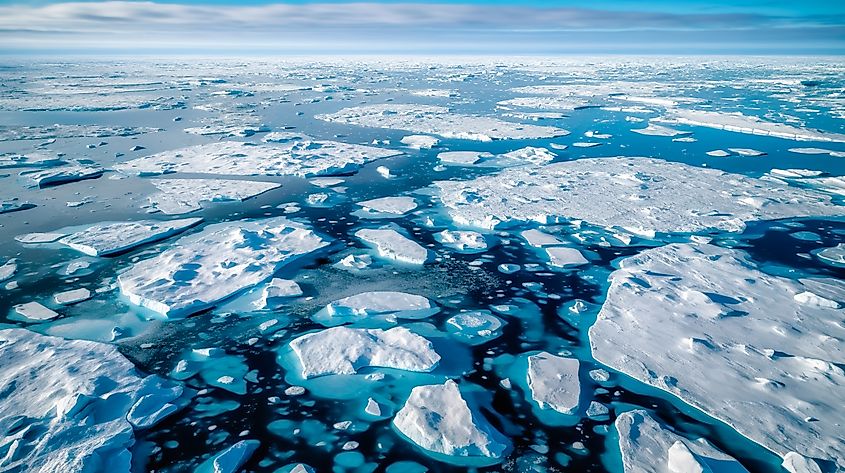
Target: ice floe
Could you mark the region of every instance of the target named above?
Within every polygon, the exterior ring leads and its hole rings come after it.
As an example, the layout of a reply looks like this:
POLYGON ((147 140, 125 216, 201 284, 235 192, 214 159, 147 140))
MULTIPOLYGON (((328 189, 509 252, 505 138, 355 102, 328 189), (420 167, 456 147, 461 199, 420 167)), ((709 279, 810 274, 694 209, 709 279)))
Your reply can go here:
POLYGON ((85 229, 68 235, 59 239, 59 243, 91 256, 107 256, 126 251, 145 244, 161 240, 182 232, 200 223, 202 218, 188 218, 182 219, 165 221, 145 220, 130 222, 103 223, 90 226, 85 229))
POLYGON ((0 389, 4 394, 0 404, 0 428, 6 452, 0 462, 0 468, 6 471, 71 472, 103 471, 130 472, 132 459, 133 429, 148 428, 184 406, 187 395, 179 384, 154 376, 143 376, 114 346, 88 341, 75 341, 42 335, 23 329, 0 330, 0 353, 4 366, 0 379, 0 389))
POLYGON ((555 127, 528 125, 505 121, 490 117, 452 113, 447 107, 424 105, 398 104, 380 104, 346 108, 332 114, 317 115, 316 118, 327 121, 368 127, 394 129, 441 136, 447 138, 487 141, 499 139, 522 139, 549 138, 566 135, 567 131, 555 127))
POLYGON ((577 412, 580 402, 581 390, 579 378, 579 360, 572 358, 566 358, 550 354, 545 351, 537 354, 528 356, 526 377, 532 400, 542 409, 551 409, 562 414, 573 415, 577 412))
POLYGON ((256 307, 260 309, 272 309, 276 307, 285 300, 294 297, 302 296, 303 292, 300 286, 294 281, 286 279, 277 278, 273 278, 262 290, 261 298, 256 303, 256 307))
POLYGON ((426 135, 410 135, 402 138, 400 142, 406 145, 411 148, 416 149, 430 149, 438 144, 440 140, 434 137, 426 135))
POLYGON ((845 134, 835 133, 793 126, 788 124, 766 121, 754 116, 750 116, 739 113, 681 109, 672 109, 667 115, 659 120, 669 123, 675 123, 684 125, 714 128, 732 132, 768 136, 780 138, 804 141, 835 142, 845 142, 845 134))
POLYGON ((669 137, 684 136, 692 134, 693 132, 683 131, 660 125, 650 123, 646 128, 630 130, 633 132, 644 135, 669 137))
POLYGON ((0 200, 0 214, 13 212, 31 209, 37 207, 34 204, 27 202, 15 199, 11 200, 0 200))
POLYGON ((280 184, 268 182, 220 179, 166 179, 160 178, 148 180, 159 190, 148 197, 152 206, 163 213, 172 215, 188 213, 201 209, 201 202, 219 202, 242 201, 282 186, 280 184))
POLYGON ((476 253, 485 251, 489 246, 486 238, 480 233, 472 231, 450 230, 444 230, 434 235, 436 241, 457 251, 467 253, 476 253))
POLYGON ((430 252, 419 244, 396 230, 391 228, 380 228, 378 229, 363 229, 356 231, 354 235, 366 243, 376 248, 378 255, 386 259, 408 264, 417 265, 421 265, 427 262, 430 258, 430 252))
POLYGON ((63 184, 82 180, 99 178, 103 175, 104 169, 96 166, 82 165, 70 165, 26 173, 22 175, 32 182, 32 186, 41 188, 63 184))
MULTIPOLYGON (((841 426, 845 421, 845 412, 838 401, 845 395, 845 374, 840 366, 845 360, 845 330, 840 324, 842 312, 837 306, 816 303, 814 298, 799 295, 819 291, 813 285, 760 272, 745 252, 703 244, 670 244, 623 260, 610 278, 610 290, 594 324, 588 332, 594 359, 642 382, 672 394, 685 403, 729 425, 744 436, 783 457, 791 452, 836 463, 841 469, 845 463, 845 445, 841 440, 841 426)), ((830 296, 842 301, 845 297, 841 291, 830 296)))
POLYGON ((196 473, 236 473, 241 471, 241 467, 245 464, 260 445, 260 442, 256 440, 241 440, 213 456, 193 471, 196 473))
POLYGON ((650 158, 617 157, 584 159, 528 168, 510 168, 497 174, 466 181, 438 181, 439 199, 452 219, 458 224, 490 229, 528 222, 548 224, 566 220, 580 220, 606 228, 620 228, 638 235, 652 236, 656 233, 699 232, 709 230, 742 231, 747 221, 814 216, 840 216, 845 214, 845 207, 834 205, 828 195, 729 173, 650 158))
POLYGON ((91 296, 91 292, 85 288, 76 289, 60 292, 55 294, 54 299, 57 304, 64 305, 70 305, 89 299, 91 296))
POLYGON ((345 327, 333 327, 298 337, 289 344, 301 367, 301 376, 306 379, 325 375, 354 374, 362 367, 376 367, 425 372, 433 370, 439 364, 440 356, 434 349, 431 342, 403 327, 395 327, 387 330, 377 329, 356 329, 345 327))
POLYGON ((392 291, 375 291, 361 293, 343 298, 330 303, 322 310, 313 316, 314 320, 322 324, 329 326, 365 320, 378 319, 392 321, 399 319, 419 319, 428 317, 440 311, 437 305, 424 296, 402 292, 392 291))
POLYGON ((219 301, 268 279, 281 267, 327 246, 329 242, 304 225, 281 217, 216 224, 204 228, 202 232, 179 239, 171 247, 154 257, 137 263, 117 278, 121 291, 133 303, 146 307, 169 317, 184 316, 207 308, 219 301))
POLYGON ((656 473, 660 472, 679 473, 707 472, 718 473, 747 473, 746 469, 734 458, 720 451, 702 438, 691 440, 675 433, 657 421, 646 410, 633 410, 619 415, 614 424, 618 437, 618 446, 621 453, 624 473, 656 473))
POLYGON ((815 155, 819 155, 826 154, 832 157, 845 157, 845 151, 836 151, 828 149, 811 147, 797 147, 788 149, 788 151, 798 154, 815 155))
POLYGON ((398 196, 394 197, 385 197, 359 202, 356 204, 367 210, 373 212, 397 215, 402 215, 417 208, 417 204, 414 198, 405 196, 398 196))
POLYGON ((14 309, 18 316, 22 317, 26 320, 31 321, 43 321, 52 319, 58 316, 59 314, 36 301, 31 301, 14 306, 14 309))

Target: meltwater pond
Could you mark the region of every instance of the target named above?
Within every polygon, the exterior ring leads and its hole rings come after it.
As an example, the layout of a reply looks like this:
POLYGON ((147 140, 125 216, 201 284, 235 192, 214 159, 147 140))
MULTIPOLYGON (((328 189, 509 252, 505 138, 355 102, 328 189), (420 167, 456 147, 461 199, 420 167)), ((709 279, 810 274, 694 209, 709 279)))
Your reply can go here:
POLYGON ((79 60, 0 62, 0 471, 512 472, 831 472, 845 470, 845 201, 845 66, 838 59, 586 58, 447 59, 79 60))

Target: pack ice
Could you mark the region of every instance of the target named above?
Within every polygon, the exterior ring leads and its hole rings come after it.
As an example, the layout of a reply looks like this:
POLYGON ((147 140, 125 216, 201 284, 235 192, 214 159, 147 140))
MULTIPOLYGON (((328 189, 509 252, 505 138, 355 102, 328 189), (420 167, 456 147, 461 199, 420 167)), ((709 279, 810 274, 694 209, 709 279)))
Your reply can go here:
POLYGON ((528 125, 496 119, 498 118, 453 113, 446 107, 426 105, 400 104, 379 104, 345 108, 333 114, 318 114, 315 118, 327 121, 367 127, 402 130, 416 133, 437 135, 446 138, 486 141, 505 139, 529 139, 550 138, 568 134, 567 130, 546 126, 528 125))
POLYGON ((754 116, 744 115, 740 113, 679 109, 674 109, 659 121, 663 122, 720 129, 726 131, 804 141, 831 142, 845 142, 845 134, 835 133, 818 130, 797 127, 781 123, 766 121, 754 116))
POLYGON ((91 256, 106 256, 126 251, 144 244, 161 240, 185 230, 201 222, 202 218, 188 218, 168 221, 145 220, 132 222, 107 223, 92 225, 84 230, 73 233, 59 239, 59 243, 91 256))
POLYGON ((845 442, 842 437, 845 412, 840 401, 845 397, 845 374, 841 367, 845 359, 845 329, 842 325, 843 286, 830 280, 793 280, 762 273, 744 252, 705 244, 671 244, 624 259, 611 275, 607 298, 588 334, 594 359, 642 382, 672 394, 685 403, 729 425, 744 436, 783 457, 793 452, 806 458, 820 458, 845 468, 845 442))
POLYGON ((257 175, 276 176, 291 175, 303 177, 349 173, 366 163, 377 159, 402 154, 397 151, 367 146, 331 141, 294 140, 289 142, 256 144, 233 141, 222 141, 166 151, 119 164, 114 167, 122 172, 143 175, 155 175, 174 172, 229 175, 257 175))
POLYGON ((280 184, 268 182, 221 179, 152 179, 148 181, 159 190, 148 198, 153 207, 165 214, 171 215, 189 213, 201 209, 200 202, 217 202, 242 201, 282 186, 280 184))
POLYGON ((387 330, 377 329, 359 329, 344 327, 334 327, 301 336, 290 342, 290 347, 301 367, 301 376, 306 379, 325 375, 354 374, 362 367, 380 367, 422 372, 432 371, 438 364, 441 356, 434 350, 431 342, 403 327, 395 327, 387 330))
POLYGON ((447 380, 443 385, 425 385, 415 387, 402 408, 394 417, 393 422, 394 427, 409 440, 423 449, 433 453, 454 457, 488 459, 501 459, 510 448, 508 441, 477 411, 471 408, 462 396, 457 384, 452 380, 447 380))
POLYGON ((677 473, 709 472, 718 473, 747 473, 746 469, 734 458, 720 451, 702 438, 691 440, 676 434, 650 416, 647 411, 639 409, 620 414, 616 419, 614 425, 618 435, 618 445, 621 453, 624 473, 660 473, 664 472, 677 473))
POLYGON ((620 228, 635 234, 651 237, 658 233, 698 232, 707 230, 742 231, 748 221, 811 216, 845 216, 845 207, 834 205, 830 197, 824 194, 729 173, 651 158, 616 157, 583 159, 540 166, 512 168, 496 174, 465 181, 435 181, 441 203, 457 224, 489 229, 529 222, 549 224, 567 220, 580 220, 606 228, 620 228))
POLYGON ((143 376, 113 345, 45 336, 23 329, 0 329, 0 356, 3 360, 0 386, 3 396, 0 400, 0 447, 3 453, 0 463, 1 471, 72 472, 107 471, 112 472, 130 472, 132 457, 130 449, 134 442, 133 429, 147 428, 181 408, 188 398, 181 385, 155 376, 143 376))
POLYGON ((138 262, 117 278, 121 291, 133 303, 143 306, 169 317, 185 316, 207 308, 219 301, 269 279, 279 268, 328 245, 328 242, 305 225, 280 217, 209 225, 199 233, 181 238, 170 248, 152 258, 138 262))

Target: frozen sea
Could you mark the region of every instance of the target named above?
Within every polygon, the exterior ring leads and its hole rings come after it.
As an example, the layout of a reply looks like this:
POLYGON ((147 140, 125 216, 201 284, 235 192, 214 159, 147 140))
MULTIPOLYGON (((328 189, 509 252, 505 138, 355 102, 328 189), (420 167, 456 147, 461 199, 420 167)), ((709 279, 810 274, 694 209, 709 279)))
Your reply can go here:
POLYGON ((845 472, 845 74, 840 58, 606 57, 536 58, 322 58, 282 59, 0 59, 0 471, 513 472, 845 472))

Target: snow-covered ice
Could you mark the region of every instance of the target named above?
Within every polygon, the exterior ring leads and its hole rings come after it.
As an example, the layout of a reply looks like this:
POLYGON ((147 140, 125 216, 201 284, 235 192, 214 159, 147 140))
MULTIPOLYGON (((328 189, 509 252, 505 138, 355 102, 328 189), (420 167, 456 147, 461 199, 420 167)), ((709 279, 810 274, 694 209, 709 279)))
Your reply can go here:
POLYGON ((392 291, 376 291, 360 293, 331 302, 319 313, 314 315, 315 320, 326 325, 334 325, 372 318, 407 319, 419 319, 428 317, 440 311, 437 305, 424 296, 402 292, 392 291))
POLYGON ((149 220, 96 224, 61 238, 59 242, 76 250, 92 256, 107 256, 126 251, 145 244, 161 240, 182 232, 200 223, 202 218, 185 218, 187 219, 169 220, 165 221, 149 220))
POLYGON ((576 414, 580 403, 581 389, 579 378, 580 362, 576 359, 557 356, 544 352, 528 356, 527 365, 526 381, 530 390, 531 398, 542 409, 551 409, 562 414, 571 415, 576 414))
POLYGON ((202 202, 218 202, 241 201, 245 200, 281 186, 280 184, 268 182, 221 179, 166 179, 161 178, 149 180, 159 191, 149 196, 149 200, 152 206, 165 214, 182 214, 200 210, 202 202))
POLYGON ((30 302, 19 304, 14 307, 15 312, 21 317, 30 321, 43 321, 52 319, 58 316, 59 314, 40 303, 35 301, 30 301, 30 302))
POLYGON ((473 253, 485 251, 488 247, 488 243, 483 234, 473 231, 451 230, 444 230, 434 235, 435 240, 444 245, 461 252, 473 253))
POLYGON ((403 137, 400 141, 401 143, 406 145, 410 148, 417 149, 430 149, 435 146, 439 143, 439 139, 431 136, 425 135, 411 135, 403 137))
POLYGON ((793 126, 788 124, 766 121, 754 116, 744 115, 740 113, 730 113, 724 112, 682 109, 674 108, 660 121, 691 126, 709 127, 732 132, 768 136, 793 140, 827 142, 845 142, 845 134, 829 132, 793 126))
POLYGON ((357 204, 365 209, 374 212, 401 215, 411 211, 417 208, 417 204, 414 198, 406 196, 396 196, 392 197, 385 197, 358 202, 357 204))
POLYGON ((421 265, 427 262, 430 258, 429 251, 418 243, 410 239, 393 228, 383 228, 373 229, 365 228, 355 232, 355 236, 371 246, 375 247, 379 255, 384 258, 402 263, 417 265, 421 265))

